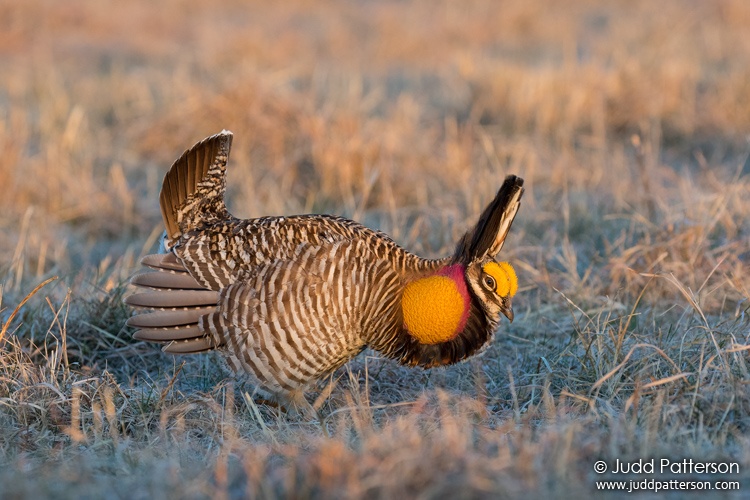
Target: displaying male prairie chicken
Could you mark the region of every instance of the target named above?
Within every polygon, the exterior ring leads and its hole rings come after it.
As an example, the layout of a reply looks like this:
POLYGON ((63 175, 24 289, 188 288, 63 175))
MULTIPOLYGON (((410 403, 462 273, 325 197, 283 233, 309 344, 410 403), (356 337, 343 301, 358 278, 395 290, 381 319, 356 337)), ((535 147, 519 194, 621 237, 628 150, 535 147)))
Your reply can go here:
POLYGON ((421 258, 399 247, 389 236, 342 217, 327 215, 308 215, 240 220, 231 215, 224 204, 225 172, 233 135, 225 130, 194 145, 175 162, 164 179, 159 201, 166 230, 165 253, 146 256, 141 262, 153 270, 135 276, 130 283, 150 290, 126 298, 129 305, 154 310, 131 317, 127 324, 138 329, 134 338, 164 343, 164 352, 179 354, 219 350, 236 372, 248 374, 264 396, 298 403, 309 384, 331 372, 368 347, 403 364, 427 368, 456 363, 483 349, 493 336, 502 314, 513 321, 511 301, 517 289, 517 279, 511 264, 496 261, 521 202, 523 179, 508 175, 495 198, 482 213, 476 226, 464 235, 452 256, 434 261, 421 258))

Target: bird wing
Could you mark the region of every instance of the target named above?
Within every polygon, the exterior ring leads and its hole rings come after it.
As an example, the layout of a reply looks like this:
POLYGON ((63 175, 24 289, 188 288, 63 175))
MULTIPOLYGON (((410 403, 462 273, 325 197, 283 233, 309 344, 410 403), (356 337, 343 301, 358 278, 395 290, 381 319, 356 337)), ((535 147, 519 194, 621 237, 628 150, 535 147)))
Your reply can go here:
POLYGON ((126 324, 138 330, 133 335, 136 339, 166 344, 163 350, 176 354, 204 352, 215 348, 210 339, 201 331, 198 325, 200 317, 215 310, 220 296, 218 292, 206 289, 191 276, 183 265, 173 253, 148 255, 140 262, 151 270, 135 275, 130 282, 142 291, 126 297, 125 303, 136 308, 148 310, 130 317, 126 324))
POLYGON ((373 254, 383 256, 391 252, 404 252, 387 236, 348 219, 325 215, 298 215, 300 216, 267 217, 245 220, 231 219, 225 222, 187 232, 172 248, 175 254, 194 278, 206 288, 217 291, 230 285, 242 277, 258 268, 280 260, 296 260, 300 244, 308 244, 314 247, 329 248, 338 242, 359 241, 368 245, 373 254))
POLYGON ((358 242, 337 242, 316 246, 306 243, 300 244, 293 258, 281 260, 258 267, 232 284, 221 290, 218 310, 201 318, 200 327, 225 353, 232 368, 239 372, 244 371, 254 375, 262 385, 276 393, 294 390, 304 386, 341 365, 365 347, 360 328, 362 304, 356 302, 365 300, 366 279, 353 271, 350 260, 361 250, 358 242))

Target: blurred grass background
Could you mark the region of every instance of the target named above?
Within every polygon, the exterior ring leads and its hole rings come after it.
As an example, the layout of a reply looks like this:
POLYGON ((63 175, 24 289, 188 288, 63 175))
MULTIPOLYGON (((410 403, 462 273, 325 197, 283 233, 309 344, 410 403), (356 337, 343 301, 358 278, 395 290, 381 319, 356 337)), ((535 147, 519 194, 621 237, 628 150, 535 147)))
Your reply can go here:
POLYGON ((745 492, 750 463, 747 300, 750 296, 750 191, 748 151, 750 132, 750 4, 744 1, 392 1, 294 0, 278 4, 233 0, 100 1, 0 0, 0 330, 0 484, 8 496, 252 496, 386 497, 402 491, 427 498, 538 495, 578 496, 593 492, 594 460, 654 456, 708 458, 741 462, 745 492), (526 178, 527 191, 503 256, 515 264, 521 283, 513 326, 505 323, 486 355, 459 366, 428 372, 405 369, 366 355, 339 372, 321 422, 307 422, 248 401, 242 383, 226 380, 214 356, 175 359, 130 338, 122 326, 129 312, 120 304, 126 281, 162 230, 157 196, 163 174, 185 147, 224 128, 236 133, 229 174, 229 207, 237 217, 314 212, 342 214, 383 230, 409 249, 426 256, 446 255, 510 172, 526 178), (47 285, 12 315, 25 296, 51 275, 61 278, 47 285))

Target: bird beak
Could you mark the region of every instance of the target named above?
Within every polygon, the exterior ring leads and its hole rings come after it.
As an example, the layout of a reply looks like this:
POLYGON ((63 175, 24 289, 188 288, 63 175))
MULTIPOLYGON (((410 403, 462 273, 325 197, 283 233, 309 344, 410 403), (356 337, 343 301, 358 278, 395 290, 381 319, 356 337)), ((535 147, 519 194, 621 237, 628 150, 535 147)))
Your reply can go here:
POLYGON ((506 316, 511 323, 513 322, 514 317, 514 313, 509 299, 506 306, 505 304, 501 309, 501 312, 506 316))

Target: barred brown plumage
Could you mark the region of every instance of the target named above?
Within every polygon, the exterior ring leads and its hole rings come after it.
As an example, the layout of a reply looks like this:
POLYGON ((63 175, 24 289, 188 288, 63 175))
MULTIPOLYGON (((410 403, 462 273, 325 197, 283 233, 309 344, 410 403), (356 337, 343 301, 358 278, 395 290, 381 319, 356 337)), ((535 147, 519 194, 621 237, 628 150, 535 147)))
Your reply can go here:
POLYGON ((226 167, 233 135, 225 130, 196 144, 177 160, 166 175, 159 200, 166 229, 164 254, 146 256, 141 262, 153 270, 136 275, 130 283, 152 291, 133 294, 125 300, 131 306, 153 310, 130 317, 128 325, 138 329, 133 336, 137 339, 164 343, 164 352, 191 353, 219 350, 236 372, 249 374, 264 397, 279 397, 299 404, 304 390, 312 383, 348 361, 368 346, 403 364, 427 368, 459 362, 487 346, 503 313, 512 321, 511 299, 517 287, 515 272, 509 264, 495 262, 520 205, 524 180, 509 175, 475 226, 460 241, 453 256, 436 260, 423 259, 401 248, 389 236, 348 219, 329 215, 307 215, 240 220, 229 214, 224 203, 226 167))

